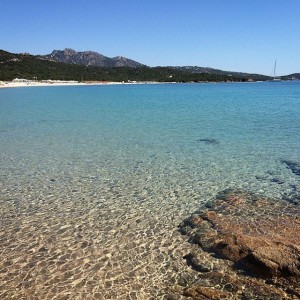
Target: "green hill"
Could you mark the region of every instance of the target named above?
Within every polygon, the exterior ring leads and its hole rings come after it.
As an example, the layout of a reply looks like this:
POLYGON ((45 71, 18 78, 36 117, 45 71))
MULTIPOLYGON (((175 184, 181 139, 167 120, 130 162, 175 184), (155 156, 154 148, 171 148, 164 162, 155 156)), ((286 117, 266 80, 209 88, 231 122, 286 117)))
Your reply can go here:
POLYGON ((212 74, 224 75, 233 76, 239 78, 243 78, 247 79, 250 78, 256 81, 265 80, 270 77, 258 74, 253 74, 241 72, 226 71, 207 67, 191 66, 176 66, 174 67, 170 67, 172 68, 186 72, 193 73, 200 73, 205 74, 203 73, 212 74))
POLYGON ((42 58, 28 54, 15 54, 0 50, 0 81, 9 81, 18 78, 22 78, 32 80, 46 80, 50 79, 55 80, 99 81, 115 81, 119 82, 136 81, 178 82, 197 82, 244 81, 268 80, 270 77, 261 75, 259 77, 248 74, 249 76, 230 75, 226 74, 200 73, 195 73, 170 67, 142 67, 138 68, 122 67, 104 67, 86 66, 74 64, 70 64, 46 60, 42 58))
POLYGON ((294 73, 289 75, 283 76, 281 76, 281 79, 284 80, 300 80, 300 73, 294 73))

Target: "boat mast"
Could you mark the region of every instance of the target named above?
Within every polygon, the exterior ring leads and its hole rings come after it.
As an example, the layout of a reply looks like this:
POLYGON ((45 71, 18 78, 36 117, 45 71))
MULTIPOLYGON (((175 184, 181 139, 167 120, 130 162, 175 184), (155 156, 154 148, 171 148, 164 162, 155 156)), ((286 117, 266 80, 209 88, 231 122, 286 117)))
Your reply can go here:
POLYGON ((273 77, 275 80, 276 69, 277 59, 275 59, 275 63, 274 68, 273 77))

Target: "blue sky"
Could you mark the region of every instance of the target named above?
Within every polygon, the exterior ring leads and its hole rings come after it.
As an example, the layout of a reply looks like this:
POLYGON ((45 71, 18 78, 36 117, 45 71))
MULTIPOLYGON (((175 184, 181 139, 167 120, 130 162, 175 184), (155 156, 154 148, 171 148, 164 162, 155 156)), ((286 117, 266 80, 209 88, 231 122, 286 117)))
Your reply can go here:
POLYGON ((34 54, 46 54, 55 49, 73 48, 78 51, 93 50, 110 57, 121 55, 151 66, 184 65, 206 66, 225 70, 255 72, 270 75, 277 58, 277 75, 281 75, 300 72, 300 0, 160 0, 58 0, 0 0, 0 48, 14 53, 27 52, 34 54))

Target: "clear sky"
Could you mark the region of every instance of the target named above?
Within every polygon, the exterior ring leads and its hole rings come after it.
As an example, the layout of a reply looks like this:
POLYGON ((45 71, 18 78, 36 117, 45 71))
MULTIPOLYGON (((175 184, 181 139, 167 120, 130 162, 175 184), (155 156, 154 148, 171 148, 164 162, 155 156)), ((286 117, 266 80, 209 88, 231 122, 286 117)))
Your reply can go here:
POLYGON ((252 72, 271 75, 277 58, 277 75, 282 75, 300 72, 300 0, 109 0, 0 0, 0 49, 15 53, 26 52, 34 54, 47 54, 56 49, 72 48, 78 51, 92 50, 110 57, 125 56, 150 66, 185 65, 193 65, 211 67, 226 70, 252 72))

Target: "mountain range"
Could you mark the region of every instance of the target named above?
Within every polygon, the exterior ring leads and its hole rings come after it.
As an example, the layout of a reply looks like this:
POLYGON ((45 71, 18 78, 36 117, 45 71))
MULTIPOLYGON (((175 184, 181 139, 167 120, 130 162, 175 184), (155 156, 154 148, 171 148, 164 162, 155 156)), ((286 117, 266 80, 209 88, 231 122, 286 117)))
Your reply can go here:
MULTIPOLYGON (((18 54, 0 50, 0 80, 7 81, 17 78, 21 78, 35 80, 46 80, 50 79, 61 80, 94 81, 146 81, 169 82, 211 82, 264 81, 272 79, 272 77, 258 74, 253 74, 238 72, 225 71, 211 68, 195 66, 150 67, 130 59, 121 56, 110 58, 96 52, 90 51, 78 52, 69 48, 62 50, 55 50, 51 53, 46 55, 32 55, 28 53, 24 53, 18 54)), ((300 79, 300 72, 288 75, 279 77, 283 80, 300 79)))
POLYGON ((116 57, 110 58, 99 53, 92 51, 88 51, 78 52, 74 50, 69 48, 65 48, 64 50, 55 50, 51 53, 46 55, 40 55, 37 57, 44 59, 52 61, 61 62, 72 64, 76 64, 88 66, 109 67, 125 67, 138 68, 146 66, 135 61, 122 56, 118 56, 116 57))
MULTIPOLYGON (((70 48, 66 48, 63 50, 53 50, 52 53, 45 55, 38 55, 37 57, 51 61, 61 62, 65 63, 82 65, 89 66, 94 66, 111 68, 116 67, 143 68, 141 67, 148 67, 141 63, 125 57, 121 56, 110 58, 94 51, 88 51, 78 52, 70 48)), ((239 72, 227 71, 206 67, 192 66, 170 66, 166 68, 170 68, 184 72, 198 74, 212 74, 225 75, 245 78, 249 78, 249 74, 252 78, 257 78, 263 75, 258 74, 251 74, 243 72, 239 72)), ((299 73, 289 75, 283 76, 282 75, 282 79, 300 79, 299 73)))

